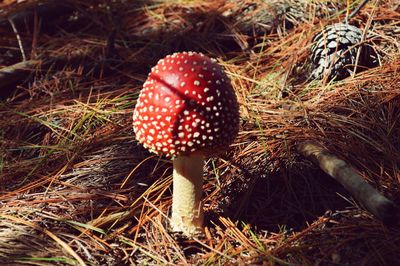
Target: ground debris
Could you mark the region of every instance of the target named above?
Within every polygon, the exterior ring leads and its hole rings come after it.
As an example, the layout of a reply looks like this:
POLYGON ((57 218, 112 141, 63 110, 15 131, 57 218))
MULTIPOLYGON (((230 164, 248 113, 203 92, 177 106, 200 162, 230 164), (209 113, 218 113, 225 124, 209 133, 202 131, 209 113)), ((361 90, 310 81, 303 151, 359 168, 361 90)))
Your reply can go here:
MULTIPOLYGON (((0 260, 12 265, 136 265, 200 264, 315 265, 394 265, 398 261, 399 229, 384 225, 361 208, 344 189, 317 167, 299 155, 295 145, 306 140, 318 141, 355 167, 364 179, 386 197, 399 205, 400 111, 399 39, 398 28, 400 18, 396 1, 370 2, 352 19, 352 23, 363 29, 369 20, 373 48, 379 56, 381 65, 337 82, 324 83, 310 78, 310 50, 313 36, 325 26, 344 20, 348 1, 241 1, 237 0, 187 1, 65 1, 68 10, 58 16, 48 16, 38 7, 52 1, 10 1, 0 3, 0 69, 37 60, 41 62, 11 85, 0 84, 9 90, 0 105, 0 260), (135 142, 132 127, 132 113, 140 90, 152 66, 166 54, 190 49, 214 57, 225 68, 240 103, 240 133, 228 153, 207 160, 203 185, 207 223, 204 238, 190 240, 170 233, 168 220, 171 203, 171 162, 151 154, 135 142), (8 23, 10 15, 15 16, 16 32, 8 23), (22 53, 30 61, 23 62, 22 53)), ((351 10, 358 1, 349 1, 351 10)))

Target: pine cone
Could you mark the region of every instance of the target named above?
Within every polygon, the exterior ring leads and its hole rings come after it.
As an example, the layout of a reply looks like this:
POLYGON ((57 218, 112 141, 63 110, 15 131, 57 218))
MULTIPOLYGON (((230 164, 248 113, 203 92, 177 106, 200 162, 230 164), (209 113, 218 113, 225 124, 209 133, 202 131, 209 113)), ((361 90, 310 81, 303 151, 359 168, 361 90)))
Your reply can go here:
POLYGON ((236 27, 240 32, 250 36, 254 34, 257 36, 261 36, 276 31, 278 27, 284 27, 286 30, 292 28, 302 23, 308 22, 316 17, 321 18, 325 18, 344 8, 343 4, 323 1, 297 0, 229 0, 226 2, 232 6, 229 10, 225 11, 223 15, 233 19, 236 27))
POLYGON ((311 57, 314 67, 312 74, 315 79, 323 79, 326 74, 329 81, 330 80, 341 80, 351 75, 355 67, 358 50, 361 49, 359 59, 357 65, 357 71, 361 71, 378 65, 378 60, 377 55, 372 47, 366 44, 360 44, 362 40, 362 31, 356 27, 351 25, 340 23, 326 26, 321 32, 314 36, 313 40, 314 44, 311 48, 311 57))

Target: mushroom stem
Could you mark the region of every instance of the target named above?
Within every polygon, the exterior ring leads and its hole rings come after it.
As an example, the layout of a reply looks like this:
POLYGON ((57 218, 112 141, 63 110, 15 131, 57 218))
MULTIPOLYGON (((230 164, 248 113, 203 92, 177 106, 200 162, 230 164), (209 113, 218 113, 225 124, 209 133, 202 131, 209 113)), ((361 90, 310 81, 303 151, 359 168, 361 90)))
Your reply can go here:
POLYGON ((198 155, 194 155, 190 156, 179 156, 173 160, 173 196, 172 209, 171 226, 173 231, 177 232, 181 232, 190 237, 203 232, 203 221, 204 217, 203 213, 202 194, 203 176, 204 156, 198 155))

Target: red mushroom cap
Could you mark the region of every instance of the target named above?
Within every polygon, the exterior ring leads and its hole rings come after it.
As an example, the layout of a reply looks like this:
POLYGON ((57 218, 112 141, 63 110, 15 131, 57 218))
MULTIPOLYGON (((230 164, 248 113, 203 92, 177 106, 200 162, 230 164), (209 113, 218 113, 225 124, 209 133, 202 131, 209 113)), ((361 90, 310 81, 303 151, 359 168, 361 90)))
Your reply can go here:
POLYGON ((224 150, 232 143, 238 132, 239 120, 239 112, 236 96, 228 78, 219 64, 214 60, 200 53, 188 52, 171 54, 158 61, 157 65, 153 67, 140 93, 133 115, 133 124, 137 140, 144 145, 144 147, 157 154, 172 157, 183 155, 198 154, 210 155, 224 150))

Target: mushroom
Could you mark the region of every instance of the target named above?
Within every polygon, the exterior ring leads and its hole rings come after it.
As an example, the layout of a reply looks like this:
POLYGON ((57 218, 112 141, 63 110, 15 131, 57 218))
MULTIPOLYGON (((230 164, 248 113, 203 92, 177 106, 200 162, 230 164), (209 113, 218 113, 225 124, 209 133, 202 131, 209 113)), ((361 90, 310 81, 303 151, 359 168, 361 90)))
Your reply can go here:
POLYGON ((133 125, 137 140, 151 152, 171 158, 173 162, 173 195, 171 225, 173 231, 181 232, 190 237, 203 232, 203 219, 204 221, 202 198, 203 170, 205 158, 225 151, 235 138, 238 132, 239 124, 239 110, 236 96, 229 79, 224 72, 221 66, 217 64, 215 59, 211 59, 201 53, 189 52, 173 53, 158 61, 157 65, 153 67, 144 84, 137 101, 133 115, 133 125))

